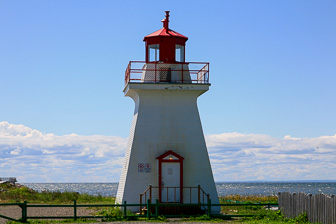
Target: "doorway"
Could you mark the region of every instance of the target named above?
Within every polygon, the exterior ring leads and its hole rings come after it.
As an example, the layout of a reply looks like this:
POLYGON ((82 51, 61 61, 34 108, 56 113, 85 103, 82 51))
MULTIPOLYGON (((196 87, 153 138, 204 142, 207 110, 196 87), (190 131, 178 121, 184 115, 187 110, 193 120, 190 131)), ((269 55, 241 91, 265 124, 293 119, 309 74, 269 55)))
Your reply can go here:
POLYGON ((162 185, 161 194, 162 202, 180 202, 180 165, 178 162, 172 163, 174 162, 163 162, 162 165, 162 179, 161 177, 162 185))
POLYGON ((159 171, 158 175, 159 193, 159 201, 169 203, 175 202, 176 203, 183 203, 183 162, 184 158, 171 150, 170 150, 159 157, 157 157, 158 161, 158 165, 159 171))

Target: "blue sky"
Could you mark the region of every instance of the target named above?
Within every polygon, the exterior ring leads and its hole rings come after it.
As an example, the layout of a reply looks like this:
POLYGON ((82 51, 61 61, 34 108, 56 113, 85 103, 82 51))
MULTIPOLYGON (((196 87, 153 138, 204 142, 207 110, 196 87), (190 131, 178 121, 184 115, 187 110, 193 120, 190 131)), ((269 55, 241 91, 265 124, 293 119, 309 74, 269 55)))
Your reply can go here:
POLYGON ((288 179, 329 179, 336 174, 336 167, 330 159, 335 161, 336 107, 334 98, 336 94, 336 1, 268 1, 264 0, 248 1, 170 1, 166 3, 155 1, 109 1, 105 0, 35 1, 0 0, 0 123, 0 171, 7 176, 19 176, 34 181, 69 181, 81 173, 80 164, 91 172, 75 180, 117 181, 124 153, 124 145, 128 135, 134 107, 133 100, 123 97, 124 73, 128 62, 132 60, 144 60, 144 48, 143 37, 161 28, 165 10, 171 10, 170 28, 188 37, 186 49, 186 61, 210 61, 210 90, 199 98, 198 104, 216 180, 284 180, 287 176, 275 175, 275 170, 263 164, 272 160, 275 167, 285 164, 290 167, 288 179), (109 167, 113 161, 117 164, 115 173, 105 178, 97 170, 109 167), (52 169, 47 166, 52 160, 57 164, 68 164, 69 169, 74 168, 68 179, 64 178, 66 171, 57 165, 52 169), (258 169, 255 176, 246 174, 253 169, 258 169), (71 162, 68 153, 72 150, 74 155, 71 162), (16 163, 20 162, 28 166, 20 168, 16 163), (47 176, 48 172, 54 172, 53 177, 47 176), (236 169, 243 169, 240 174, 236 169), (23 171, 29 166, 29 171, 23 171))

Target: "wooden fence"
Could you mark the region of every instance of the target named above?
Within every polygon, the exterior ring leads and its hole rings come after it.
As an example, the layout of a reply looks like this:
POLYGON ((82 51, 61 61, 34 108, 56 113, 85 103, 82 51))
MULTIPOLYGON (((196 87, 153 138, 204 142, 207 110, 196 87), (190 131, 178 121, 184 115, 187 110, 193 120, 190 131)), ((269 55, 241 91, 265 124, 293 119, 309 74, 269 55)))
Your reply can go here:
POLYGON ((285 192, 278 194, 278 199, 279 207, 284 215, 288 218, 292 218, 296 217, 305 212, 306 212, 309 222, 314 223, 332 224, 336 224, 336 200, 335 195, 329 196, 322 194, 316 194, 316 195, 301 193, 292 193, 285 192))

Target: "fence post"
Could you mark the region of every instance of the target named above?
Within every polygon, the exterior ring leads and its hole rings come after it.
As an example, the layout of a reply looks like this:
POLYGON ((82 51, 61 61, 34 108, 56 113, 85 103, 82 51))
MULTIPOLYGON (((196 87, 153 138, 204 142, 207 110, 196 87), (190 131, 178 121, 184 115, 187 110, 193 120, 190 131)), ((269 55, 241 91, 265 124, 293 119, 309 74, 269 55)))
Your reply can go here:
POLYGON ((24 201, 24 203, 22 203, 22 222, 26 223, 27 221, 27 201, 24 201))
POLYGON ((208 208, 208 216, 211 217, 211 199, 208 200, 208 206, 207 204, 208 208))
POLYGON ((312 198, 312 194, 308 194, 307 197, 307 212, 306 212, 308 219, 309 222, 314 222, 312 221, 313 219, 313 213, 312 198))
POLYGON ((336 200, 335 195, 332 195, 331 198, 332 199, 331 202, 331 212, 332 210, 331 219, 331 223, 336 223, 336 200))
POLYGON ((159 200, 157 199, 156 198, 155 212, 156 219, 158 216, 159 210, 159 206, 158 203, 159 205, 159 200))
POLYGON ((124 202, 124 218, 128 217, 127 216, 127 210, 126 206, 127 202, 125 200, 124 202))
POLYGON ((150 199, 148 199, 147 202, 147 218, 150 219, 150 199))
POLYGON ((76 200, 72 201, 74 202, 74 218, 75 222, 77 218, 77 208, 76 203, 77 205, 76 200))

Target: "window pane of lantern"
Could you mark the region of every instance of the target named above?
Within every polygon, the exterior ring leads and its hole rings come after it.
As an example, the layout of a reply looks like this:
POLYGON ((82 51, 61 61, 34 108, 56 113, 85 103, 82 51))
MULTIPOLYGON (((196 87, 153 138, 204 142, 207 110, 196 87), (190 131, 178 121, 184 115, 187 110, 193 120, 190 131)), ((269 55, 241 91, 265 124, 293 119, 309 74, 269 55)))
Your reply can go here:
POLYGON ((158 61, 159 59, 159 45, 157 44, 155 45, 149 45, 148 47, 149 61, 158 61))
POLYGON ((184 56, 184 46, 180 45, 176 45, 176 49, 175 60, 178 62, 183 62, 185 61, 184 56))

